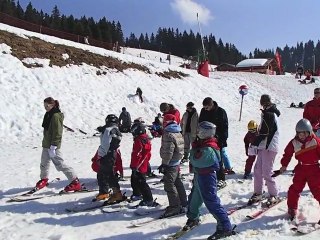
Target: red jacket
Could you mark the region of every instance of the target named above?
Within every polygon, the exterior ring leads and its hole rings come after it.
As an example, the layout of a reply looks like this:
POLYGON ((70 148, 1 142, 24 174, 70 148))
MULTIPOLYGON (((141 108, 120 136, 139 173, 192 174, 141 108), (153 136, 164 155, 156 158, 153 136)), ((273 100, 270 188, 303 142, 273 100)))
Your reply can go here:
POLYGON ((314 97, 314 99, 306 103, 305 108, 304 106, 303 118, 305 118, 309 120, 312 126, 315 131, 319 129, 320 127, 320 98, 316 99, 314 97))
POLYGON ((136 169, 141 173, 145 173, 147 172, 148 164, 150 160, 151 156, 151 143, 147 135, 148 134, 142 134, 134 138, 133 148, 132 150, 131 157, 131 161, 130 168, 132 169, 136 169))
MULTIPOLYGON (((119 149, 117 149, 116 155, 116 159, 114 167, 114 173, 115 173, 119 172, 122 177, 123 175, 123 167, 122 162, 121 153, 119 149)), ((91 166, 93 171, 98 172, 100 168, 100 158, 97 151, 93 158, 91 159, 92 163, 91 166)))
POLYGON ((258 132, 250 132, 248 131, 244 138, 245 148, 246 155, 248 156, 248 149, 251 143, 252 144, 254 142, 258 134, 258 132))
POLYGON ((175 116, 175 121, 176 119, 177 124, 180 124, 181 118, 180 117, 180 113, 177 109, 174 109, 170 110, 162 115, 171 114, 175 116))
POLYGON ((313 134, 311 136, 307 137, 307 139, 303 142, 296 137, 289 142, 284 151, 283 157, 282 157, 281 161, 281 165, 287 167, 293 155, 294 154, 295 154, 295 158, 302 164, 316 164, 320 159, 320 139, 318 138, 313 134))

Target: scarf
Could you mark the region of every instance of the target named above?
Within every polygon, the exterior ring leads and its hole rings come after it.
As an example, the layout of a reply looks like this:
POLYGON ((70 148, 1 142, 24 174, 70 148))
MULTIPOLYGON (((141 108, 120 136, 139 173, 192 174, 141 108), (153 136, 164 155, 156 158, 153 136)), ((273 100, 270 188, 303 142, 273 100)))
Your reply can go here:
POLYGON ((43 120, 42 127, 46 130, 50 129, 49 128, 49 127, 51 120, 52 116, 56 113, 61 112, 59 108, 53 107, 55 108, 53 108, 48 112, 45 113, 43 120))

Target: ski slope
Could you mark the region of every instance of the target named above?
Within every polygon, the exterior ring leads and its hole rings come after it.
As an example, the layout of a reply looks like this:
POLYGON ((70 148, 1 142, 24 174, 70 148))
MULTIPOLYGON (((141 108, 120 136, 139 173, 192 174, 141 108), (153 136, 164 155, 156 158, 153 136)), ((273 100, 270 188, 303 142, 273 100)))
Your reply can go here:
MULTIPOLYGON (((144 50, 134 50, 134 54, 118 53, 30 32, 0 24, 0 29, 15 33, 22 37, 35 36, 52 43, 58 43, 85 49, 102 55, 115 57, 127 62, 133 62, 144 65, 150 69, 152 74, 131 70, 127 70, 122 73, 109 69, 107 75, 96 76, 96 68, 87 65, 62 67, 49 67, 47 59, 28 59, 29 62, 42 62, 44 68, 27 68, 16 58, 10 54, 10 46, 0 43, 0 160, 1 164, 0 173, 0 239, 45 239, 58 240, 81 239, 163 239, 178 230, 187 221, 185 216, 159 222, 134 229, 129 228, 130 222, 149 219, 135 216, 132 209, 123 208, 120 212, 107 214, 98 209, 93 211, 70 214, 66 212, 65 208, 90 201, 96 193, 86 193, 47 198, 23 203, 6 203, 9 197, 28 190, 39 180, 42 133, 42 119, 44 114, 43 99, 49 96, 59 100, 65 119, 64 124, 76 130, 75 132, 64 131, 62 149, 66 161, 73 166, 81 181, 92 187, 96 187, 96 175, 91 169, 91 160, 99 144, 99 138, 93 136, 96 127, 104 124, 105 117, 109 114, 120 114, 122 107, 126 107, 133 119, 140 117, 150 124, 158 112, 160 103, 167 102, 174 104, 183 115, 187 102, 192 101, 199 113, 204 98, 210 96, 227 112, 229 120, 228 152, 236 175, 227 177, 227 187, 218 193, 224 206, 229 208, 247 200, 252 195, 253 183, 250 179, 241 184, 236 179, 242 177, 246 158, 243 140, 249 120, 260 120, 259 101, 261 94, 269 93, 281 112, 278 119, 280 134, 280 151, 276 158, 275 169, 279 168, 283 149, 295 133, 294 128, 296 123, 302 116, 302 109, 289 108, 290 102, 305 102, 313 98, 313 89, 320 84, 300 85, 292 75, 278 76, 270 76, 254 73, 243 73, 213 72, 208 79, 199 75, 195 71, 179 68, 180 61, 173 61, 171 65, 159 61, 162 56, 155 52, 150 58, 136 57, 140 54, 146 54, 144 50), (190 75, 182 79, 168 79, 157 76, 155 72, 170 69, 183 72, 190 75), (249 87, 249 93, 244 98, 242 118, 239 122, 241 97, 237 88, 244 83, 249 87), (145 102, 141 104, 134 94, 137 87, 142 89, 145 102), (78 129, 85 131, 87 135, 80 133, 78 129)), ((254 221, 244 221, 244 217, 253 210, 244 209, 229 216, 232 224, 236 224, 239 234, 229 239, 292 239, 293 236, 285 219, 286 203, 284 202, 254 221)), ((319 203, 314 199, 306 186, 299 203, 299 208, 310 222, 317 222, 320 218, 319 203)), ((214 232, 216 223, 212 216, 207 215, 201 225, 186 235, 181 239, 205 239, 214 232)), ((129 167, 132 144, 132 135, 124 134, 120 149, 126 176, 130 175, 129 167)), ((60 181, 52 183, 43 193, 57 192, 68 184, 66 178, 52 167, 50 178, 61 177, 60 181)), ((281 175, 276 179, 281 196, 285 196, 293 178, 287 175, 281 175)), ((155 170, 161 161, 159 154, 160 139, 153 139, 151 165, 155 170)), ((154 196, 163 205, 167 204, 166 196, 161 186, 151 185, 154 196)), ((130 196, 131 192, 129 179, 120 183, 123 191, 130 196)), ((319 239, 319 232, 315 232, 299 239, 319 239)), ((191 181, 184 181, 188 193, 191 188, 191 181)), ((293 169, 295 162, 294 158, 287 169, 293 169)), ((189 169, 185 166, 181 169, 185 174, 189 169)), ((160 179, 147 180, 153 182, 160 179)))

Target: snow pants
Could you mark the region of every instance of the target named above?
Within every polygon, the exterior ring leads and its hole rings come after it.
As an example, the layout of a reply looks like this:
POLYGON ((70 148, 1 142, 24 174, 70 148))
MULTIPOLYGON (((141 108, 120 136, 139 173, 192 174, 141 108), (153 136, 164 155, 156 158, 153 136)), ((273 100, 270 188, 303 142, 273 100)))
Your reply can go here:
POLYGON ((220 203, 220 199, 217 195, 217 184, 216 173, 212 172, 204 175, 200 175, 197 173, 194 174, 193 185, 191 192, 188 197, 188 208, 187 215, 188 219, 198 219, 200 215, 199 210, 202 204, 204 203, 210 213, 213 215, 217 222, 217 231, 231 231, 232 227, 226 211, 220 203))
POLYGON ((220 150, 221 158, 222 159, 224 164, 224 168, 229 170, 233 167, 231 167, 231 163, 229 157, 227 153, 226 147, 224 147, 220 150))
POLYGON ((170 207, 175 208, 183 207, 187 206, 187 198, 186 193, 180 174, 179 166, 173 166, 167 168, 164 173, 163 179, 164 183, 164 189, 167 194, 168 199, 170 207))
POLYGON ((195 139, 195 137, 192 137, 191 133, 186 133, 183 135, 184 139, 184 158, 187 159, 189 158, 189 154, 191 145, 195 139))
POLYGON ((115 188, 120 189, 119 182, 118 184, 118 179, 114 172, 115 158, 116 151, 112 152, 114 153, 109 153, 105 156, 100 159, 100 168, 97 174, 97 178, 99 187, 99 193, 104 194, 108 193, 110 189, 111 188, 115 188))
POLYGON ((77 177, 72 167, 66 165, 62 156, 60 149, 56 149, 56 155, 54 158, 50 158, 49 152, 49 148, 43 148, 42 150, 40 168, 40 177, 41 179, 48 178, 49 174, 50 162, 52 161, 57 171, 62 171, 67 178, 70 182, 76 178, 77 177))
POLYGON ((153 197, 149 186, 146 181, 146 174, 141 173, 136 171, 133 171, 131 177, 131 185, 133 192, 133 194, 134 196, 138 196, 142 195, 144 201, 153 201, 153 197))
POLYGON ((304 188, 306 183, 307 183, 311 192, 316 200, 320 203, 320 168, 319 164, 313 165, 303 165, 299 164, 295 167, 294 172, 293 183, 289 188, 288 193, 288 197, 287 202, 288 208, 295 209, 299 208, 298 207, 298 202, 300 195, 304 188))
POLYGON ((278 194, 278 189, 277 189, 275 180, 271 177, 273 173, 273 166, 275 158, 277 154, 276 152, 271 151, 263 149, 259 149, 257 159, 254 168, 254 193, 261 194, 262 194, 263 190, 263 180, 266 183, 269 195, 272 196, 277 196, 278 194))
POLYGON ((248 156, 247 161, 246 159, 245 170, 245 174, 249 174, 251 173, 253 164, 256 158, 256 156, 248 156))

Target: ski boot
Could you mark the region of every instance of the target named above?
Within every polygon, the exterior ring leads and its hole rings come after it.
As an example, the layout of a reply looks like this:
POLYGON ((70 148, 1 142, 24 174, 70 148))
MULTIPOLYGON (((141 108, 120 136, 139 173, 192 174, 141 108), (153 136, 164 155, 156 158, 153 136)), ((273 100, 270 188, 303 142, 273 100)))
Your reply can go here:
POLYGON ((200 224, 200 220, 198 219, 188 219, 184 227, 183 228, 184 231, 187 231, 193 228, 194 227, 199 225, 200 224))
POLYGON ((226 181, 222 180, 219 180, 217 184, 218 189, 221 189, 227 186, 227 185, 226 181))
POLYGON ((288 214, 291 221, 292 221, 296 218, 297 214, 297 209, 289 208, 288 209, 288 214))
POLYGON ((252 204, 260 202, 262 199, 263 201, 263 195, 261 194, 254 193, 250 199, 249 198, 248 205, 252 205, 252 204))
POLYGON ((91 201, 101 201, 106 200, 111 197, 109 196, 112 194, 108 193, 100 193, 95 197, 96 198, 91 201))
POLYGON ((272 196, 268 197, 268 198, 266 202, 265 201, 265 206, 269 208, 276 204, 280 201, 280 198, 276 196, 272 196))
POLYGON ((182 213, 182 208, 180 206, 176 207, 174 207, 168 206, 165 210, 165 212, 160 216, 161 220, 162 218, 166 218, 176 215, 180 215, 178 214, 182 213))
POLYGON ((227 175, 231 175, 235 174, 235 173, 232 168, 230 169, 224 169, 224 173, 227 175))
POLYGON ((78 178, 75 178, 71 183, 64 188, 64 192, 74 192, 79 191, 83 188, 82 187, 78 178))
POLYGON ((139 201, 143 199, 144 198, 140 195, 131 195, 130 197, 130 201, 134 202, 135 201, 139 201))
POLYGON ((34 187, 38 190, 39 190, 49 185, 48 180, 48 178, 45 178, 40 180, 36 183, 36 187, 34 187))
POLYGON ((105 203, 105 205, 111 205, 122 202, 122 201, 126 200, 126 196, 124 196, 121 192, 121 190, 117 188, 112 188, 113 192, 110 197, 105 203))
POLYGON ((235 230, 236 226, 234 226, 232 230, 226 231, 222 230, 218 230, 213 234, 206 239, 208 240, 214 240, 228 237, 234 235, 238 234, 237 233, 235 230))

